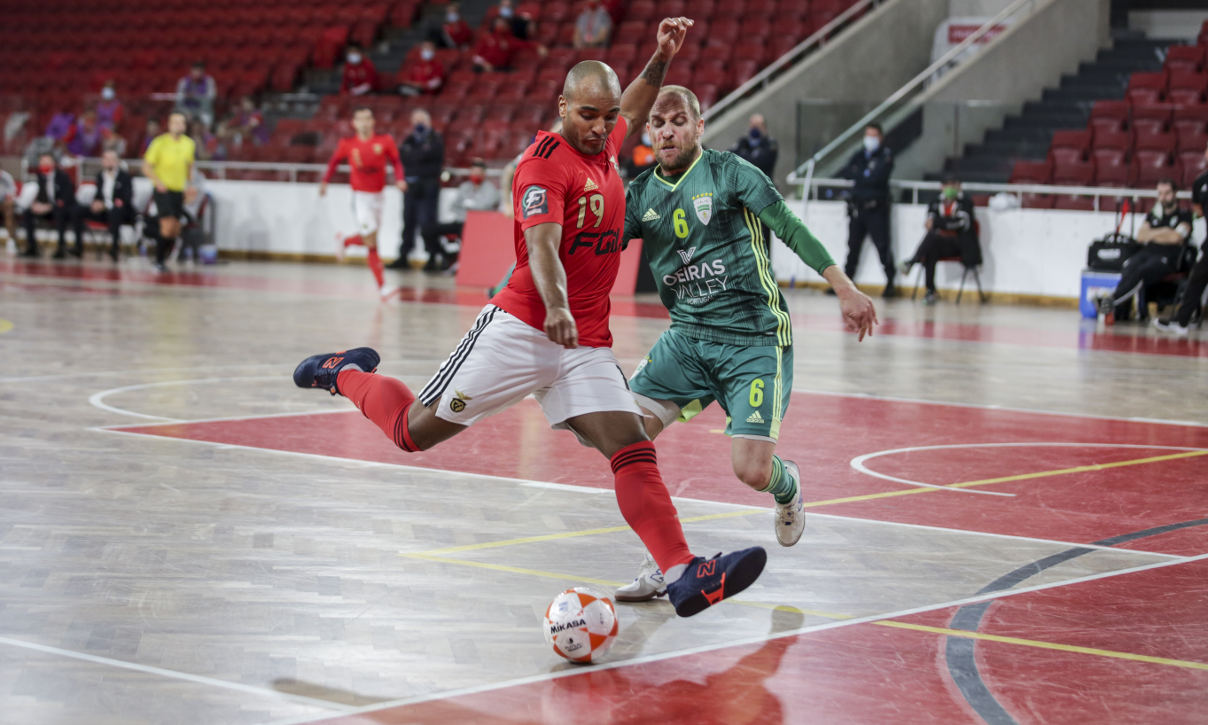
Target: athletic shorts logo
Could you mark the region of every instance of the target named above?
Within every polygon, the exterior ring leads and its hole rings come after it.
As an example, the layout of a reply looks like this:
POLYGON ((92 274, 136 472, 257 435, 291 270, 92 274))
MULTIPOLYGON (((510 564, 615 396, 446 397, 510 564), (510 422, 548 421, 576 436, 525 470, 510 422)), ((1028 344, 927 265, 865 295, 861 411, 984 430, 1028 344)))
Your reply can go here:
POLYGON ((762 424, 765 422, 761 415, 760 415, 759 411, 756 411, 746 419, 746 422, 752 424, 762 424))
POLYGON ((530 186, 525 191, 522 198, 523 219, 527 219, 533 216, 540 215, 548 213, 548 207, 547 192, 545 188, 538 186, 530 186))
POLYGON ((708 225, 712 214, 712 192, 706 192, 693 197, 692 202, 698 218, 703 224, 708 225))

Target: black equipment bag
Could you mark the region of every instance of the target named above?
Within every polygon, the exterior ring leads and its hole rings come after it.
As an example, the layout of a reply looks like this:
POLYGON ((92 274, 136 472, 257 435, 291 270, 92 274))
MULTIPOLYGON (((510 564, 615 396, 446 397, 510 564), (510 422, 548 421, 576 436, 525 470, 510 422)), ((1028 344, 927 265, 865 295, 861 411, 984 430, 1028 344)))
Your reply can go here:
POLYGON ((1099 239, 1092 242, 1088 250, 1087 265, 1090 270, 1117 272, 1121 271, 1125 261, 1142 246, 1132 238, 1120 232, 1112 232, 1099 239))

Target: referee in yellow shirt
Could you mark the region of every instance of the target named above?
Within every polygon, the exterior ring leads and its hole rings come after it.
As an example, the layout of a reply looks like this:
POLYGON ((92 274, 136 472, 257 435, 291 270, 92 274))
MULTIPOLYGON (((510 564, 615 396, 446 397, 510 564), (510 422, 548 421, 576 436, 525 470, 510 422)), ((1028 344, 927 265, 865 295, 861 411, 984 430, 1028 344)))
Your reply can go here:
POLYGON ((149 145, 143 160, 143 174, 154 183, 155 189, 154 199, 157 210, 160 234, 156 246, 156 268, 165 271, 164 263, 180 233, 180 218, 183 213, 184 194, 190 178, 195 156, 195 142, 184 134, 186 127, 186 117, 183 113, 175 112, 169 116, 168 132, 157 136, 149 145))

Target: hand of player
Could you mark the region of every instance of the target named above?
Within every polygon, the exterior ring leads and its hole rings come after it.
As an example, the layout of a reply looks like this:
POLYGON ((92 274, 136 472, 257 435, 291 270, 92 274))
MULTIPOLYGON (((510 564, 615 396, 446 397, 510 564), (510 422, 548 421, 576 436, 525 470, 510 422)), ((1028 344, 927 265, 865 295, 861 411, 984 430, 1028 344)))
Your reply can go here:
POLYGON ((399 190, 405 193, 408 189, 408 185, 405 179, 400 179, 396 181, 396 185, 399 190))
MULTIPOLYGON (((94 200, 91 205, 91 211, 94 213, 100 213, 104 208, 104 203, 100 200, 94 200)), ((118 199, 116 203, 121 203, 118 199)))
POLYGON ((693 21, 685 17, 665 18, 660 22, 657 34, 658 51, 669 59, 675 55, 682 46, 688 28, 693 25, 693 21))
POLYGON ((544 327, 548 339, 568 349, 573 349, 577 347, 578 338, 576 323, 568 308, 557 307, 547 309, 544 327))
POLYGON ((321 182, 319 189, 318 194, 320 198, 325 197, 327 190, 327 182, 321 182))
POLYGON ((842 316, 847 330, 858 333, 858 341, 862 341, 866 335, 871 336, 874 327, 878 322, 874 303, 869 297, 853 287, 848 290, 838 294, 842 316))

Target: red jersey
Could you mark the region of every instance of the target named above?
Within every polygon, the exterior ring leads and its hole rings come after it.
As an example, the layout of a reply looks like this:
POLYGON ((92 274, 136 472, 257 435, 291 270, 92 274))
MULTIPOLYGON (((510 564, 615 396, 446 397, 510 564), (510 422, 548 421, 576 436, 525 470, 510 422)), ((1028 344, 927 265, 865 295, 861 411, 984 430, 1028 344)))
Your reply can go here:
POLYGON ((387 160, 393 165, 396 180, 405 177, 398 150, 394 141, 389 135, 378 134, 365 141, 356 136, 341 139, 328 164, 323 181, 328 182, 334 174, 339 163, 346 160, 351 167, 350 184, 353 190, 367 192, 380 192, 385 185, 387 160))
POLYGON ((562 225, 559 259, 566 273, 569 307, 577 326, 580 346, 611 347, 612 339, 609 328, 610 294, 618 272, 625 212, 625 190, 618 171, 617 156, 628 126, 620 117, 601 154, 585 155, 574 149, 560 134, 540 132, 517 166, 513 180, 514 240, 517 258, 516 268, 507 286, 492 299, 492 303, 537 329, 543 329, 546 310, 532 277, 524 231, 539 224, 552 222, 562 225))
POLYGON ((341 93, 352 93, 356 88, 358 95, 376 90, 378 86, 378 75, 374 66, 368 59, 362 59, 358 64, 346 63, 342 72, 341 93), (360 89, 363 85, 368 87, 360 89))

